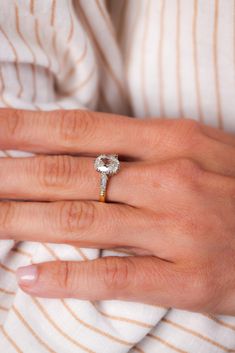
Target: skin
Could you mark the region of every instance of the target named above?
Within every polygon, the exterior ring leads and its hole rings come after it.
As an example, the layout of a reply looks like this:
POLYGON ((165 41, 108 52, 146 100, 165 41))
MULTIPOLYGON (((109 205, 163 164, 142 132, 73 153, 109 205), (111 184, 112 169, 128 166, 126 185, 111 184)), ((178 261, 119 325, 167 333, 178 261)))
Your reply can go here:
POLYGON ((140 120, 108 114, 84 111, 35 112, 5 109, 0 109, 0 149, 17 149, 38 153, 34 157, 0 159, 0 185, 5 185, 0 190, 0 239, 13 239, 17 241, 31 241, 65 243, 78 246, 103 249, 121 247, 132 251, 135 256, 99 258, 95 260, 79 262, 53 261, 18 269, 18 281, 21 289, 30 294, 41 297, 70 297, 89 300, 119 299, 206 313, 235 315, 235 136, 188 119, 152 119, 140 120), (117 153, 121 162, 120 172, 110 178, 107 193, 107 203, 98 202, 100 175, 93 168, 94 157, 102 153, 117 153))

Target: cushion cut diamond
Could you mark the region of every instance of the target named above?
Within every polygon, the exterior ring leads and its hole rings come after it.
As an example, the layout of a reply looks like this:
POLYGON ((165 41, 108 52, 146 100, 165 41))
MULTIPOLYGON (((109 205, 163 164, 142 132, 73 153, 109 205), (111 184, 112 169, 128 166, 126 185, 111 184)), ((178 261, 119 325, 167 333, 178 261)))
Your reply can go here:
POLYGON ((116 157, 115 155, 106 155, 104 154, 97 157, 94 163, 95 169, 99 172, 109 175, 110 175, 114 174, 118 172, 120 166, 120 162, 119 161, 116 157))

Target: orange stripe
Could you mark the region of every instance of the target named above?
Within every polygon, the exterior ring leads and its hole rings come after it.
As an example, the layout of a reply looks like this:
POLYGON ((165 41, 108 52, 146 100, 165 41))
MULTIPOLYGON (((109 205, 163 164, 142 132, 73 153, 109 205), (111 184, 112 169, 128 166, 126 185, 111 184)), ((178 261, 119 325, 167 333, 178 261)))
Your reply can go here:
MULTIPOLYGON (((57 48, 57 31, 55 30, 53 31, 52 40, 52 48, 54 52, 54 55, 57 61, 58 65, 57 73, 62 72, 63 72, 64 69, 63 68, 61 64, 61 60, 59 59, 63 56, 62 55, 58 53, 57 48)), ((69 51, 69 48, 66 50, 69 51)), ((66 52, 65 53, 66 55, 66 52)))
POLYGON ((119 15, 118 22, 116 28, 117 36, 116 34, 117 40, 117 42, 120 43, 123 36, 123 31, 125 28, 125 27, 126 9, 130 2, 125 0, 123 1, 122 2, 121 7, 119 15))
MULTIPOLYGON (((139 23, 141 11, 141 7, 142 3, 136 3, 135 9, 136 7, 136 12, 135 14, 133 23, 129 31, 130 32, 132 36, 129 39, 127 46, 126 63, 128 64, 130 61, 131 55, 133 52, 133 47, 135 43, 134 37, 136 32, 137 26, 139 23)), ((129 9, 129 6, 128 9, 125 11, 129 10, 130 11, 133 9, 129 9)))
POLYGON ((15 65, 16 75, 19 86, 19 91, 17 95, 17 96, 19 99, 22 95, 23 91, 23 87, 20 76, 19 71, 19 58, 16 50, 13 44, 10 40, 8 36, 1 26, 0 25, 0 30, 3 35, 6 39, 8 43, 12 50, 13 54, 15 58, 15 65))
MULTIPOLYGON (((45 249, 50 253, 50 255, 56 259, 61 261, 61 259, 55 252, 55 251, 50 248, 47 244, 44 243, 42 244, 45 249)), ((74 246, 73 247, 79 254, 84 260, 89 260, 89 259, 82 251, 82 250, 74 246)))
POLYGON ((146 335, 151 338, 160 342, 169 348, 170 348, 175 351, 181 353, 187 353, 187 351, 181 349, 175 346, 163 339, 158 336, 151 334, 146 335))
POLYGON ((43 306, 41 304, 36 298, 32 297, 31 298, 32 300, 42 313, 47 320, 59 333, 69 341, 86 352, 91 353, 95 353, 95 352, 87 347, 80 343, 76 340, 71 337, 61 329, 51 317, 45 310, 43 306))
POLYGON ((35 3, 34 5, 34 0, 30 0, 30 12, 33 16, 34 12, 34 7, 35 3))
POLYGON ((17 308, 13 305, 12 307, 12 311, 15 313, 18 318, 23 324, 30 332, 35 339, 45 348, 50 352, 53 353, 57 353, 45 342, 44 342, 32 328, 28 323, 21 313, 19 312, 17 308))
POLYGON ((1 263, 0 264, 0 268, 1 268, 6 271, 11 273, 15 274, 15 271, 1 263))
POLYGON ((81 6, 79 1, 77 1, 76 4, 80 13, 82 14, 85 23, 92 40, 92 42, 94 45, 96 49, 99 54, 100 58, 104 65, 104 66, 110 75, 117 88, 119 91, 121 97, 125 99, 123 100, 128 103, 127 100, 126 92, 125 91, 122 83, 118 78, 113 70, 112 66, 110 64, 107 60, 105 55, 104 54, 102 49, 101 49, 87 18, 84 11, 81 6))
POLYGON ((12 107, 6 100, 4 96, 5 88, 5 84, 2 72, 1 64, 0 66, 0 79, 2 88, 1 97, 3 104, 5 104, 6 107, 12 108, 12 107))
POLYGON ((61 260, 54 251, 54 250, 51 249, 47 244, 43 243, 42 242, 42 246, 49 252, 51 256, 58 260, 61 260))
MULTIPOLYGON (((73 37, 74 33, 74 24, 73 15, 71 10, 70 1, 68 3, 70 19, 70 28, 67 39, 67 42, 70 43, 73 37)), ((69 46, 65 52, 64 53, 63 58, 62 62, 63 60, 63 64, 64 66, 67 60, 68 55, 70 51, 70 50, 69 46)))
POLYGON ((215 86, 215 90, 217 107, 217 111, 218 127, 223 130, 223 122, 221 104, 221 96, 220 89, 219 76, 218 55, 218 31, 219 11, 219 0, 215 0, 214 22, 213 39, 213 52, 214 66, 215 86))
POLYGON ((0 293, 6 294, 9 295, 15 295, 16 293, 16 292, 4 289, 5 288, 0 288, 0 293))
POLYGON ((203 314, 203 316, 204 316, 215 322, 220 325, 228 328, 234 331, 235 331, 235 325, 228 323, 221 319, 219 319, 215 317, 208 314, 203 314))
POLYGON ((63 298, 62 300, 61 300, 63 304, 74 318, 77 321, 85 327, 91 330, 92 331, 97 333, 101 335, 110 339, 111 340, 127 346, 132 346, 136 343, 135 342, 131 342, 121 339, 101 330, 100 329, 93 326, 80 319, 77 315, 69 306, 65 301, 63 298))
POLYGON ((70 96, 74 94, 78 91, 82 89, 83 87, 87 85, 93 76, 96 72, 96 67, 94 64, 94 66, 90 72, 84 80, 80 82, 77 86, 73 88, 68 91, 62 91, 63 95, 68 96, 70 96))
POLYGON ((94 305, 96 309, 100 314, 113 320, 120 321, 127 323, 129 323, 138 326, 151 329, 155 326, 154 325, 143 322, 137 320, 131 319, 124 317, 111 315, 104 312, 100 310, 97 306, 98 305, 94 303, 93 305, 94 305))
POLYGON ((199 121, 203 123, 204 122, 204 118, 202 110, 201 99, 200 83, 199 76, 199 72, 198 68, 199 66, 198 61, 197 42, 197 30, 198 10, 198 0, 194 0, 194 8, 192 24, 192 32, 193 52, 194 71, 195 83, 196 97, 197 105, 197 109, 198 113, 199 121))
POLYGON ((108 29, 110 33, 114 40, 116 40, 115 35, 115 34, 112 23, 111 23, 110 19, 107 15, 106 10, 103 6, 103 4, 101 4, 99 0, 95 0, 95 2, 97 6, 99 12, 104 21, 105 22, 108 29))
POLYGON ((215 341, 193 330, 183 326, 183 325, 176 323, 168 319, 164 318, 161 321, 166 323, 181 330, 185 332, 187 332, 198 338, 207 342, 221 349, 226 352, 231 352, 231 350, 230 349, 215 341))
MULTIPOLYGON (((58 58, 57 43, 57 33, 54 29, 52 40, 52 45, 55 56, 58 58)), ((58 61, 59 63, 59 58, 58 61)))
POLYGON ((65 50, 64 54, 62 62, 63 60, 63 66, 65 66, 68 59, 68 56, 70 52, 69 46, 66 51, 65 50))
POLYGON ((144 16, 144 25, 143 36, 141 52, 141 89, 143 100, 144 106, 145 116, 149 116, 150 114, 149 106, 145 88, 145 84, 146 72, 145 73, 146 67, 146 61, 145 63, 146 55, 146 44, 149 26, 149 22, 150 6, 151 3, 150 0, 148 0, 147 4, 146 5, 144 16))
POLYGON ((35 70, 36 64, 36 57, 30 46, 28 44, 21 32, 20 28, 19 13, 19 9, 17 5, 15 5, 15 19, 16 29, 19 36, 23 42, 30 52, 32 56, 33 60, 33 64, 31 66, 32 70, 33 82, 33 90, 32 101, 35 102, 36 98, 36 68, 35 70))
POLYGON ((0 326, 0 328, 2 332, 5 337, 10 343, 18 353, 24 353, 19 347, 13 339, 13 337, 12 339, 6 331, 4 327, 5 326, 0 326))
POLYGON ((163 70, 163 53, 164 33, 164 27, 165 7, 165 0, 161 0, 160 16, 159 25, 160 26, 159 31, 159 38, 158 57, 158 77, 157 81, 159 82, 159 100, 160 114, 161 118, 165 118, 164 96, 164 89, 163 70))
POLYGON ((177 0, 177 4, 176 21, 176 78, 177 86, 178 98, 179 114, 179 118, 184 118, 183 105, 182 91, 181 82, 181 73, 180 75, 181 69, 181 59, 180 55, 181 31, 180 25, 181 21, 181 0, 177 0))
POLYGON ((69 0, 68 5, 69 9, 70 21, 70 28, 69 33, 67 39, 67 41, 69 44, 73 36, 74 32, 74 25, 73 16, 70 5, 71 4, 69 0))
MULTIPOLYGON (((58 67, 58 72, 63 72, 64 70, 63 66, 66 63, 68 54, 69 54, 70 48, 68 47, 63 54, 63 58, 61 61, 60 58, 62 57, 62 53, 58 53, 57 44, 57 30, 54 30, 52 38, 52 46, 56 59, 57 57, 58 67), (62 66, 61 62, 62 60, 63 64, 62 66)), ((54 26, 56 17, 55 15, 56 13, 56 0, 52 0, 51 11, 51 26, 54 26)), ((70 15, 70 19, 71 23, 70 27, 70 31, 67 38, 68 44, 71 40, 74 32, 74 25, 72 15, 70 10, 69 9, 70 15)))
MULTIPOLYGON (((87 44, 87 40, 86 40, 84 45, 83 50, 80 56, 75 62, 73 67, 71 67, 71 68, 66 74, 64 78, 64 80, 68 80, 71 76, 75 74, 75 72, 78 68, 79 64, 83 61, 87 54, 87 48, 88 48, 87 44)), ((66 53, 68 52, 70 51, 66 51, 66 53)))
POLYGON ((35 35, 37 42, 39 46, 44 53, 47 59, 48 63, 48 70, 50 70, 51 66, 51 60, 48 54, 43 46, 40 38, 39 29, 39 24, 38 19, 35 19, 34 25, 35 35))
MULTIPOLYGON (((131 61, 134 55, 134 48, 135 40, 132 38, 134 38, 137 31, 137 26, 140 22, 141 6, 144 4, 141 2, 136 2, 136 7, 135 5, 136 11, 134 18, 134 21, 129 31, 130 34, 131 32, 131 36, 128 39, 126 56, 125 61, 125 77, 129 77, 129 73, 130 67, 131 69, 133 65, 131 61)), ((127 91, 127 95, 129 103, 130 105, 131 99, 131 92, 129 91, 127 91)), ((132 10, 128 7, 126 10, 126 11, 130 11, 132 10)), ((128 12, 127 12, 127 16, 128 16, 128 12)), ((127 3, 130 4, 130 2, 127 3)))
POLYGON ((50 25, 53 26, 54 26, 55 20, 55 16, 56 4, 56 0, 52 0, 51 9, 50 25))
POLYGON ((83 259, 84 260, 89 260, 89 259, 81 249, 77 247, 74 247, 74 248, 79 254, 83 259))

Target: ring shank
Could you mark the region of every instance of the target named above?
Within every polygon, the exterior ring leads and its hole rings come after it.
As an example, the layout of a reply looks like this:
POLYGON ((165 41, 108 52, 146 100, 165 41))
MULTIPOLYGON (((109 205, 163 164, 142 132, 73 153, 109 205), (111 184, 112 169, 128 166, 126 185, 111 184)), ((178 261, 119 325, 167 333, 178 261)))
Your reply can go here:
POLYGON ((105 195, 106 197, 105 193, 103 194, 104 193, 100 194, 99 198, 99 202, 105 202, 105 195))
POLYGON ((104 173, 101 173, 100 186, 100 190, 99 201, 101 202, 105 202, 106 196, 106 192, 108 180, 108 176, 104 173))

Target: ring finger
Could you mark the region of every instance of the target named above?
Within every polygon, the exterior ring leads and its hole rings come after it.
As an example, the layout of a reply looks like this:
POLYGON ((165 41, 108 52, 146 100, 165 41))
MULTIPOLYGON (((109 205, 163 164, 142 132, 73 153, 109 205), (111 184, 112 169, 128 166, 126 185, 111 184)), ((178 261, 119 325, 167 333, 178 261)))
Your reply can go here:
MULTIPOLYGON (((0 198, 8 199, 41 200, 45 201, 68 200, 97 200, 99 196, 100 175, 93 167, 94 159, 89 157, 77 157, 66 155, 42 155, 40 156, 21 158, 0 158, 0 185, 4 185, 0 190, 0 198)), ((133 163, 121 162, 121 168, 118 174, 111 177, 109 182, 113 185, 107 187, 107 199, 113 202, 125 202, 129 197, 130 190, 127 186, 127 182, 133 163)))

